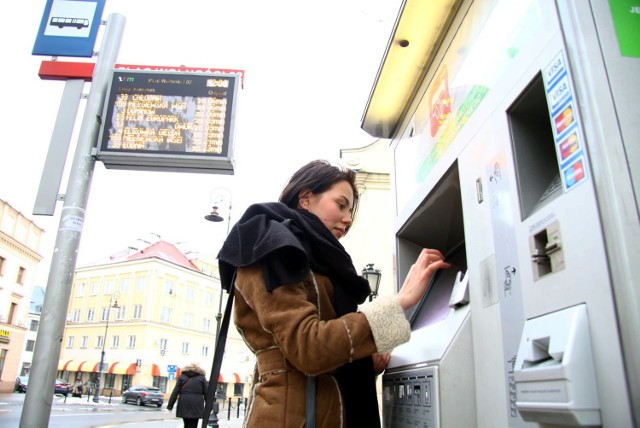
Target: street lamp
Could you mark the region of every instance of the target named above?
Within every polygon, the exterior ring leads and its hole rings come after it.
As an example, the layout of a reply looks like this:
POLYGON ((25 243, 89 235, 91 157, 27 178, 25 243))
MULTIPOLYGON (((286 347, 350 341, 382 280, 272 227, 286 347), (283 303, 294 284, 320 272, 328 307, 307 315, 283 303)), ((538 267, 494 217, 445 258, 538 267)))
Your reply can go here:
MULTIPOLYGON (((203 217, 207 220, 217 223, 224 221, 223 217, 219 215, 218 210, 220 204, 224 202, 228 202, 227 237, 229 234, 231 222, 232 194, 227 188, 215 188, 211 194, 211 199, 214 205, 213 205, 211 213, 203 217)), ((212 410, 207 425, 213 428, 219 428, 218 420, 219 421, 217 414, 218 412, 218 404, 214 393, 212 410)), ((222 314, 223 289, 221 285, 220 289, 219 308, 216 318, 216 344, 220 333, 222 314)))
POLYGON ((99 401, 101 374, 103 368, 105 353, 105 346, 107 339, 107 334, 109 325, 110 311, 112 308, 118 310, 119 306, 117 301, 120 293, 116 292, 111 295, 108 308, 107 309, 107 314, 104 337, 103 339, 100 362, 96 378, 95 393, 93 398, 93 402, 98 403, 99 401))
POLYGON ((375 268, 373 263, 368 263, 362 272, 362 276, 369 282, 370 290, 369 301, 371 302, 373 298, 377 296, 379 288, 381 277, 381 272, 379 269, 375 268))

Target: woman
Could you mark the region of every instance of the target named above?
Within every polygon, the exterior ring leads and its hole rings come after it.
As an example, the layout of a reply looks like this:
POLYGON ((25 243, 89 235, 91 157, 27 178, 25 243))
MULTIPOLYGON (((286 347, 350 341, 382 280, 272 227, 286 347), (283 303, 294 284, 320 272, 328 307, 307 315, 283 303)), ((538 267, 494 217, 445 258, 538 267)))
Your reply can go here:
POLYGON ((357 273, 349 256, 338 240, 346 234, 356 214, 359 196, 355 181, 355 172, 332 165, 325 161, 312 161, 294 173, 277 202, 251 205, 233 228, 218 255, 222 286, 229 291, 233 281, 235 299, 234 321, 248 346, 256 355, 256 375, 245 416, 245 427, 305 427, 307 378, 315 378, 315 385, 309 383, 315 392, 316 427, 380 427, 375 377, 385 369, 391 349, 409 340, 410 328, 403 311, 417 303, 426 290, 431 276, 436 270, 448 266, 438 250, 423 250, 405 280, 402 288, 395 296, 381 297, 358 310, 370 292, 367 281, 357 273))
POLYGON ((176 416, 183 418, 184 428, 197 428, 199 419, 202 418, 204 411, 204 402, 205 396, 208 386, 204 371, 196 362, 183 368, 169 399, 167 408, 171 412, 177 399, 178 400, 176 416))
POLYGON ((72 397, 81 397, 82 395, 83 387, 83 383, 81 379, 77 378, 74 383, 73 385, 72 392, 72 397))

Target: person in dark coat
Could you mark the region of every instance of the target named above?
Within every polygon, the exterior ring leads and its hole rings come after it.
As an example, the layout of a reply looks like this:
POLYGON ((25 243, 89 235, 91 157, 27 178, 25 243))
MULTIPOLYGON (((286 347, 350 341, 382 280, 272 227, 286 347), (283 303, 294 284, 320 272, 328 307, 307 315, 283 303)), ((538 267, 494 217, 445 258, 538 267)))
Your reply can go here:
POLYGON ((208 382, 206 379, 204 370, 196 363, 193 363, 184 367, 170 396, 167 406, 168 411, 172 411, 176 400, 178 401, 177 405, 176 416, 182 418, 184 423, 184 428, 197 428, 199 419, 202 418, 204 411, 204 405, 205 395, 208 388, 208 382))

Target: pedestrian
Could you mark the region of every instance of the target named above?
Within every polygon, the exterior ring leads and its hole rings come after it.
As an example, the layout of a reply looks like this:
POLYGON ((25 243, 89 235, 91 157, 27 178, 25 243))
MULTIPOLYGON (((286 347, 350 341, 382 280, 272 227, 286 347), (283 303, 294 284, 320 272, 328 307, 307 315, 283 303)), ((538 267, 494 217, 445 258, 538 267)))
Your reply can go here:
POLYGON ((234 285, 234 321, 243 338, 256 357, 257 376, 252 387, 245 415, 245 427, 299 427, 314 423, 322 428, 345 427, 380 427, 375 377, 384 370, 395 347, 409 340, 411 329, 403 311, 415 305, 427 290, 430 278, 438 269, 450 267, 439 250, 423 249, 404 281, 402 288, 393 296, 381 297, 361 307, 370 293, 368 282, 358 274, 349 255, 339 241, 348 231, 356 215, 359 199, 355 172, 323 160, 315 160, 295 172, 279 197, 279 202, 252 204, 231 230, 218 255, 221 283, 228 291, 234 285), (311 418, 315 413, 315 421, 306 421, 307 413, 311 418))
POLYGON ((176 400, 178 401, 177 405, 176 416, 183 419, 184 428, 197 428, 199 419, 203 417, 205 396, 208 386, 208 382, 206 379, 204 370, 195 362, 183 368, 169 399, 167 406, 168 411, 172 411, 176 400))
POLYGON ((83 383, 81 379, 80 378, 76 378, 72 388, 72 397, 76 397, 79 398, 82 396, 83 388, 83 383))

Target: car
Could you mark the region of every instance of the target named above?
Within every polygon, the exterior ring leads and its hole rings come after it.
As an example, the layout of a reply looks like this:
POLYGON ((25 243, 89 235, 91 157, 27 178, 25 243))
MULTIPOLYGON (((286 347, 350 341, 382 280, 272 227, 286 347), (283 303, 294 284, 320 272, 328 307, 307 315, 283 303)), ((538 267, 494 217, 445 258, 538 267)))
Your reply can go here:
POLYGON ((15 384, 14 391, 21 393, 26 393, 26 391, 28 383, 28 376, 17 376, 15 384))
POLYGON ((156 405, 159 409, 163 404, 164 397, 159 388, 151 386, 134 386, 123 392, 122 397, 122 403, 134 402, 140 406, 149 405, 149 404, 156 405))
POLYGON ((71 384, 64 380, 60 379, 56 379, 55 382, 55 387, 54 394, 60 394, 64 396, 65 397, 67 397, 72 388, 71 384))
MULTIPOLYGON (((60 379, 56 379, 55 382, 54 394, 60 394, 66 397, 71 389, 71 385, 67 381, 60 379)), ((21 393, 26 393, 27 388, 28 384, 29 378, 28 376, 17 376, 14 391, 21 393)))

